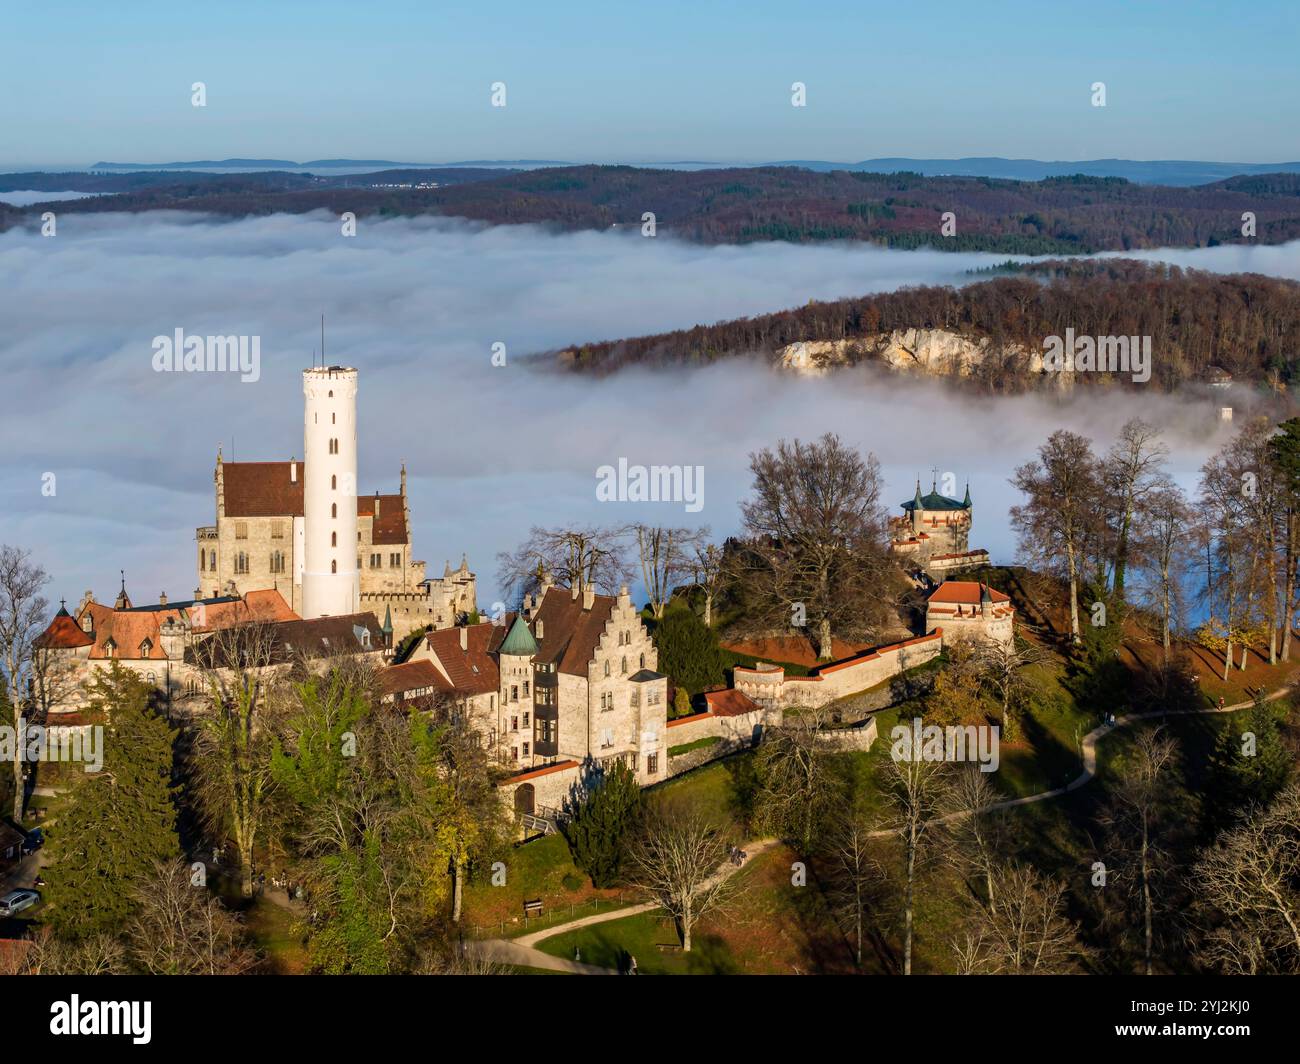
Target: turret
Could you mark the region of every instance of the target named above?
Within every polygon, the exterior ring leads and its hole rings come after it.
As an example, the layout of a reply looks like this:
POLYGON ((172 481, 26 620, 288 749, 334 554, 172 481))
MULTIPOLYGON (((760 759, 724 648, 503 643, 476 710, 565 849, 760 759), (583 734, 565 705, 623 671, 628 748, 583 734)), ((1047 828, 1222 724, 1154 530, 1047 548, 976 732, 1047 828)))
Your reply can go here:
POLYGON ((911 517, 912 528, 914 532, 919 532, 921 527, 921 518, 923 507, 919 476, 916 483, 916 488, 911 517))
POLYGON ((981 617, 987 621, 992 619, 993 613, 993 602, 989 588, 986 583, 981 583, 980 604, 981 617))

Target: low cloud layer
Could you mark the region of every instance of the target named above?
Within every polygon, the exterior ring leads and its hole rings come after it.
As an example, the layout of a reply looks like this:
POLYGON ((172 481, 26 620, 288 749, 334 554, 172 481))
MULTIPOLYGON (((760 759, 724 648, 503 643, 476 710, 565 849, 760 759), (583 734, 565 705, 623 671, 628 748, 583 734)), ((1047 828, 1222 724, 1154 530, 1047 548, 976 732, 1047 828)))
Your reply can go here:
MULTIPOLYGON (((360 490, 396 491, 399 462, 409 465, 416 552, 435 573, 467 551, 486 605, 498 596, 494 554, 517 544, 531 524, 650 521, 711 525, 719 535, 735 530, 749 452, 785 436, 813 437, 830 430, 882 458, 891 500, 911 497, 915 477, 936 468, 972 485, 976 542, 1008 561, 1015 548, 1003 525, 1013 494, 1005 480, 1053 428, 1065 425, 1105 441, 1135 413, 1169 426, 1179 471, 1188 482, 1215 442, 1212 410, 1200 403, 1148 393, 1112 398, 970 400, 935 385, 858 371, 820 380, 794 379, 741 359, 694 370, 630 371, 600 380, 529 368, 522 355, 579 341, 648 333, 903 285, 967 282, 965 271, 1006 257, 893 251, 859 245, 706 247, 626 234, 552 234, 532 227, 484 228, 438 218, 362 221, 356 238, 344 238, 331 215, 279 216, 230 222, 174 213, 63 215, 54 239, 27 228, 1 234, 0 357, 8 392, 0 473, 0 540, 30 547, 54 577, 53 596, 111 595, 120 567, 136 600, 189 596, 195 580, 193 528, 213 521, 212 467, 218 443, 237 461, 301 456, 301 369, 310 364, 324 311, 328 360, 360 368, 360 490), (595 470, 622 457, 632 463, 704 466, 704 508, 694 515, 673 504, 597 503, 595 470), (261 337, 260 379, 240 384, 237 374, 157 373, 152 369, 152 339, 178 330, 261 337), (505 343, 507 366, 491 365, 493 343, 505 343), (43 474, 56 474, 56 495, 42 495, 43 474)), ((1300 277, 1300 243, 1281 247, 1160 254, 1187 265, 1300 277)))

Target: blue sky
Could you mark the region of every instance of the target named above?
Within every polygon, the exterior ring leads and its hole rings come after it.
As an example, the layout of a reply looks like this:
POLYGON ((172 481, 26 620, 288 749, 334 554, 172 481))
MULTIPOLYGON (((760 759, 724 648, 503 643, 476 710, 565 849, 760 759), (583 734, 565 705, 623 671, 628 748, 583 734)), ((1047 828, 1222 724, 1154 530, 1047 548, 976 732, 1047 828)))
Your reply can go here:
POLYGON ((1300 160, 1300 6, 1292 0, 1254 0, 1249 4, 1193 2, 984 3, 754 2, 559 3, 301 2, 14 2, 3 8, 6 42, 0 70, 0 167, 253 156, 303 160, 339 156, 435 162, 477 158, 549 158, 582 161, 759 161, 803 158, 849 161, 877 156, 1192 159, 1260 162, 1300 160), (193 81, 207 83, 208 107, 190 106, 193 81), (507 107, 490 107, 490 84, 507 84, 507 107), (790 85, 807 84, 808 107, 791 107, 790 85), (1090 85, 1106 82, 1107 107, 1090 106, 1090 85))

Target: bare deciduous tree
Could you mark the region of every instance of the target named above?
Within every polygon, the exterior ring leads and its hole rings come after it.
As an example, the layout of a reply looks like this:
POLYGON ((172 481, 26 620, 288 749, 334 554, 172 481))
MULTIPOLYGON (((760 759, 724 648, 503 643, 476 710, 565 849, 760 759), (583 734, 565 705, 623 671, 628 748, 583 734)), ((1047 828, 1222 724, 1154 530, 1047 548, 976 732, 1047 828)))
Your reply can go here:
POLYGON ((831 433, 814 442, 780 440, 775 449, 752 454, 753 496, 741 506, 747 542, 738 557, 742 580, 748 584, 758 620, 771 626, 807 625, 812 631, 821 661, 833 658, 832 637, 856 637, 868 634, 886 620, 895 598, 893 582, 896 572, 885 541, 880 466, 874 455, 863 457, 831 433))
POLYGON ((890 761, 886 793, 890 809, 885 819, 886 828, 899 839, 903 846, 905 871, 904 914, 904 954, 903 975, 911 975, 912 965, 916 881, 921 868, 932 854, 930 843, 940 825, 944 809, 949 803, 948 795, 951 784, 951 767, 947 762, 926 760, 915 750, 911 759, 896 758, 890 761))
POLYGON ((995 807, 1002 799, 978 766, 969 765, 954 773, 946 798, 945 807, 949 814, 946 825, 954 844, 948 856, 967 875, 973 873, 983 881, 989 911, 996 913, 997 906, 995 871, 1004 843, 1004 824, 995 807))
POLYGON ((1017 727, 1012 715, 1020 706, 1033 687, 1026 670, 1049 659, 1050 655, 1046 650, 1022 638, 1014 636, 1008 641, 987 639, 980 642, 976 650, 976 668, 980 680, 993 692, 1001 708, 1002 739, 1010 741, 1016 737, 1017 727))
POLYGON ((1130 860, 1136 865, 1137 876, 1132 878, 1133 894, 1138 900, 1142 920, 1144 967, 1145 974, 1152 974, 1154 935, 1155 892, 1162 875, 1165 853, 1161 844, 1169 807, 1170 783, 1168 776, 1178 757, 1178 744, 1161 726, 1140 731, 1135 738, 1133 751, 1120 767, 1110 806, 1100 819, 1112 832, 1123 862, 1130 860))
POLYGON ((1198 908, 1202 960, 1217 969, 1233 973, 1300 973, 1300 784, 1292 784, 1282 791, 1270 807, 1255 810, 1243 824, 1221 836, 1197 861, 1191 876, 1203 901, 1198 908))
POLYGON ((1070 634, 1072 642, 1080 642, 1078 595, 1081 572, 1089 539, 1095 535, 1100 491, 1099 478, 1090 440, 1065 430, 1056 430, 1039 449, 1038 459, 1019 466, 1012 480, 1013 485, 1027 496, 1027 502, 1010 510, 1011 523, 1018 536, 1020 553, 1043 568, 1064 573, 1069 587, 1070 634))
POLYGON ((703 593, 703 620, 706 627, 712 627, 713 605, 724 579, 724 550, 715 544, 706 541, 709 531, 707 527, 701 530, 700 539, 693 544, 693 556, 689 564, 694 585, 703 593))
POLYGON ((781 726, 767 729, 755 755, 755 773, 759 784, 755 797, 755 818, 762 829, 797 843, 806 856, 811 850, 815 831, 840 794, 839 780, 832 771, 831 756, 836 749, 830 729, 832 722, 830 711, 825 707, 785 713, 781 726))
POLYGON ((31 561, 30 551, 4 544, 0 549, 0 660, 12 709, 15 738, 13 767, 14 789, 13 820, 22 821, 25 801, 24 750, 24 712, 33 665, 33 643, 44 628, 48 604, 40 592, 49 578, 44 569, 31 561))
POLYGON ((693 930, 700 919, 723 908, 734 899, 739 889, 738 881, 726 864, 732 847, 721 827, 699 805, 663 802, 648 809, 643 833, 629 853, 629 877, 634 884, 649 893, 658 904, 676 920, 682 939, 683 951, 691 951, 693 930))
POLYGON ((218 838, 228 836, 234 841, 240 864, 241 891, 246 898, 253 895, 253 854, 265 816, 272 784, 271 759, 275 729, 284 709, 276 690, 277 637, 274 624, 253 621, 212 632, 194 647, 195 658, 208 683, 211 706, 197 713, 198 732, 195 745, 195 790, 208 827, 218 838))
POLYGON ((512 553, 504 551, 498 555, 499 578, 506 595, 517 599, 538 589, 546 576, 562 585, 585 590, 588 586, 606 594, 615 594, 620 586, 630 583, 631 571, 626 559, 624 537, 620 529, 591 527, 567 529, 547 529, 534 526, 527 540, 512 553))
POLYGON ((1161 468, 1168 457, 1168 449, 1159 439, 1158 431, 1152 426, 1138 418, 1133 418, 1123 426, 1117 439, 1101 464, 1101 475, 1107 500, 1107 521, 1113 546, 1112 565, 1114 591, 1120 600, 1124 600, 1126 571, 1132 556, 1131 544, 1135 519, 1144 524, 1148 498, 1161 482, 1161 468))
POLYGON ((136 892, 137 905, 126 930, 130 956, 136 965, 151 974, 237 975, 252 971, 259 961, 257 953, 246 941, 241 924, 202 883, 194 883, 192 870, 183 860, 169 863, 157 863, 153 874, 136 892))
POLYGON ((635 524, 628 531, 636 543, 644 585, 653 616, 660 619, 672 594, 674 582, 686 572, 689 566, 691 554, 705 533, 698 530, 635 524))
POLYGON ((975 930, 952 945, 962 974, 1052 974, 1072 971, 1083 951, 1077 936, 1077 926, 1064 915, 1065 884, 1044 877, 1033 868, 1002 864, 995 872, 994 879, 1000 903, 997 910, 982 913, 975 930))
POLYGON ((884 880, 884 872, 872 853, 871 846, 873 826, 871 819, 859 801, 842 803, 830 825, 827 847, 832 895, 839 909, 848 919, 852 928, 856 965, 861 968, 863 957, 864 928, 868 909, 874 889, 884 880))

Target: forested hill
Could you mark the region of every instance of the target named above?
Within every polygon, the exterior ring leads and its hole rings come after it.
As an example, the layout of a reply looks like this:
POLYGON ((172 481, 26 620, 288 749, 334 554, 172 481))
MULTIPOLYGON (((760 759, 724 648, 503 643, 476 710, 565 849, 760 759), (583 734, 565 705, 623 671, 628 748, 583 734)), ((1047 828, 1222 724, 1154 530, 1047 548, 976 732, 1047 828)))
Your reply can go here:
MULTIPOLYGON (((1280 173, 1237 177, 1193 188, 1135 184, 1120 178, 1072 176, 1032 182, 975 177, 925 177, 915 173, 819 172, 790 167, 688 171, 598 166, 579 166, 527 171, 411 170, 328 176, 294 174, 216 175, 94 175, 97 192, 123 179, 119 194, 61 204, 62 212, 135 211, 168 207, 237 216, 325 209, 364 216, 442 214, 497 224, 542 223, 566 229, 641 229, 646 213, 654 214, 657 233, 703 242, 870 240, 891 246, 1059 255, 1163 246, 1199 246, 1236 242, 1278 243, 1300 237, 1300 174, 1280 173), (940 234, 944 212, 955 215, 955 234, 940 234), (1255 236, 1242 236, 1242 216, 1255 215, 1255 236), (392 187, 438 181, 438 188, 392 187)), ((0 175, 0 189, 17 175, 0 175)), ((26 183, 11 187, 42 188, 50 185, 26 183)))
MULTIPOLYGON (((1021 391, 1035 383, 1023 352, 1043 350, 1044 338, 1072 328, 1077 336, 1151 336, 1154 355, 1151 385, 1168 390, 1205 379, 1210 366, 1225 368, 1239 381, 1296 382, 1300 377, 1300 283, 1252 274, 1222 275, 1124 259, 1051 261, 1001 268, 999 274, 963 287, 925 286, 830 302, 817 302, 775 313, 645 337, 577 345, 551 357, 576 370, 605 373, 630 365, 697 364, 740 355, 772 356, 784 346, 802 341, 865 341, 904 329, 942 330, 979 343, 987 339, 989 353, 970 380, 983 391, 1021 391)), ((1090 374, 1084 384, 1110 377, 1090 374)), ((1133 387, 1126 376, 1114 380, 1133 387)))

